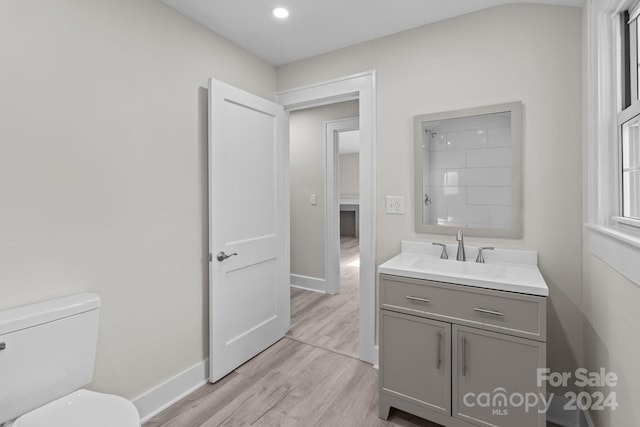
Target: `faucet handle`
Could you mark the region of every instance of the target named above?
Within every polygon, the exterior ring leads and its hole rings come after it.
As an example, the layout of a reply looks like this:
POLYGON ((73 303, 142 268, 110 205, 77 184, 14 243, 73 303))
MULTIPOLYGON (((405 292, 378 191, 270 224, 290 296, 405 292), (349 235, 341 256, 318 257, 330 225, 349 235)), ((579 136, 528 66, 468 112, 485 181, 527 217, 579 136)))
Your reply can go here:
POLYGON ((481 247, 479 248, 478 249, 478 257, 477 255, 476 262, 479 263, 485 263, 484 257, 483 254, 483 250, 493 250, 496 248, 492 247, 481 247))
POLYGON ((446 244, 439 243, 435 242, 432 242, 432 245, 442 246, 442 251, 440 257, 440 259, 448 259, 448 256, 446 248, 446 244))

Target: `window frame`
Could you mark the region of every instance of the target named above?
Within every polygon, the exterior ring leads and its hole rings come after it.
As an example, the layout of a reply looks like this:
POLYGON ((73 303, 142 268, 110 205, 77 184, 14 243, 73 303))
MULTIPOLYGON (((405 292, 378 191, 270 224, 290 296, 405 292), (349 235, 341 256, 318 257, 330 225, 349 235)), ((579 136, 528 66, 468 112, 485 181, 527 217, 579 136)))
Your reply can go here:
MULTIPOLYGON (((612 216, 611 220, 621 226, 634 227, 640 231, 640 219, 624 216, 624 202, 623 151, 624 125, 635 119, 640 119, 640 88, 638 82, 638 65, 640 61, 638 50, 638 23, 640 11, 640 2, 630 10, 619 12, 618 29, 619 34, 618 45, 618 71, 617 75, 619 96, 619 110, 617 117, 618 136, 617 140, 619 161, 617 165, 618 186, 615 190, 617 197, 617 211, 612 216)), ((630 228, 631 233, 636 231, 630 228)))
MULTIPOLYGON (((586 209, 585 236, 588 240, 590 251, 632 281, 640 286, 640 267, 637 262, 640 252, 640 221, 622 217, 622 154, 621 139, 622 125, 640 113, 640 100, 633 102, 637 97, 637 62, 635 67, 623 67, 621 60, 621 49, 624 43, 620 14, 628 10, 636 10, 639 0, 591 0, 587 5, 587 110, 586 125, 587 139, 586 162, 586 209), (621 78, 623 68, 628 71, 626 93, 636 92, 625 109, 621 78)), ((629 37, 627 41, 635 47, 637 41, 629 37)))

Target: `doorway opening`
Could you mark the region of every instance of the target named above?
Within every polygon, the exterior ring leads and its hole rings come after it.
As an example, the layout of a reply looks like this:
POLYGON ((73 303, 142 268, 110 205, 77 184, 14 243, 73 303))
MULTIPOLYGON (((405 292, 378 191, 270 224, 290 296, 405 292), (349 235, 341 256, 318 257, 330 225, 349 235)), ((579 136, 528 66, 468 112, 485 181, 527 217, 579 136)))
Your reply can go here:
POLYGON ((334 142, 338 147, 337 161, 335 165, 337 170, 338 192, 329 196, 339 200, 339 274, 340 278, 338 282, 339 286, 338 293, 342 294, 351 301, 357 301, 359 292, 360 255, 359 238, 359 218, 360 214, 359 185, 359 167, 360 137, 357 117, 331 124, 339 129, 334 133, 334 142))
POLYGON ((290 116, 291 258, 292 287, 291 294, 291 327, 288 333, 289 337, 355 358, 359 355, 359 178, 359 117, 351 117, 335 120, 326 120, 358 113, 358 100, 344 102, 292 112, 290 116))
MULTIPOLYGON (((329 243, 339 250, 339 272, 338 289, 334 289, 335 293, 332 298, 340 296, 346 301, 346 306, 354 305, 355 310, 350 313, 349 321, 343 322, 342 334, 350 339, 353 344, 353 354, 357 356, 357 342, 359 335, 357 313, 359 305, 360 264, 359 225, 360 208, 359 187, 360 140, 359 121, 357 117, 344 120, 327 123, 327 149, 337 150, 338 155, 333 157, 327 156, 327 164, 332 161, 335 171, 334 175, 338 183, 335 187, 338 191, 327 191, 328 196, 338 203, 331 204, 334 210, 337 204, 339 213, 338 220, 339 242, 337 246, 334 242, 329 243)), ((327 220, 331 221, 331 212, 327 211, 327 220)), ((328 167, 328 173, 332 168, 328 167)))
MULTIPOLYGON (((360 255, 359 259, 358 318, 358 359, 377 365, 378 361, 378 353, 375 343, 375 285, 376 281, 375 254, 375 90, 375 72, 371 71, 312 85, 289 90, 279 93, 277 97, 278 101, 290 115, 295 111, 356 100, 358 104, 357 114, 360 126, 359 191, 358 235, 360 255)), ((324 274, 324 269, 317 267, 313 276, 295 272, 292 268, 291 283, 295 286, 303 285, 308 289, 328 293, 328 283, 337 283, 328 279, 330 274, 324 274)), ((324 201, 308 188, 303 200, 309 205, 316 203, 335 203, 336 209, 332 211, 339 215, 339 199, 328 198, 324 201)), ((315 239, 316 243, 330 236, 336 236, 336 249, 340 239, 338 226, 335 233, 323 233, 323 237, 315 239)), ((293 250, 294 237, 292 233, 291 238, 292 267, 297 261, 293 257, 307 254, 293 250)), ((290 162, 290 183, 294 183, 295 177, 294 165, 290 162)), ((297 303, 292 301, 291 311, 293 315, 297 307, 297 303)), ((335 249, 335 255, 338 260, 341 252, 335 249)), ((334 246, 324 243, 327 250, 334 246)), ((319 208, 316 213, 322 213, 323 209, 319 208)), ((292 227, 295 221, 292 214, 292 227)), ((333 175, 327 174, 328 180, 333 175)), ((338 268, 338 281, 340 273, 338 268)), ((309 220, 310 216, 303 219, 309 220)))

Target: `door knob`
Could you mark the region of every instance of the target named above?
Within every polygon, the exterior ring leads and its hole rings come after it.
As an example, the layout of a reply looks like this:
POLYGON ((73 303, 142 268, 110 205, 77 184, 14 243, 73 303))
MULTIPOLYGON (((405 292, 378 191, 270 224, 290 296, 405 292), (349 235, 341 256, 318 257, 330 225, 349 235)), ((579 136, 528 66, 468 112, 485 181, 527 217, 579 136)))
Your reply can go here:
POLYGON ((221 262, 232 256, 238 255, 237 253, 233 253, 228 255, 224 253, 226 252, 221 251, 216 255, 217 260, 221 262))

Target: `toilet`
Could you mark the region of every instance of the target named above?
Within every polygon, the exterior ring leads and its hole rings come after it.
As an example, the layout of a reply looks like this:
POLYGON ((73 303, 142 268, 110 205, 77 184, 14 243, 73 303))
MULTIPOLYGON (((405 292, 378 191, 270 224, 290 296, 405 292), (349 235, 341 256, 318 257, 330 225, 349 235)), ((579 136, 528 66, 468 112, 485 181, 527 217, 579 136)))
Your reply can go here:
POLYGON ((96 353, 100 303, 99 296, 92 293, 84 293, 0 311, 0 427, 140 427, 140 419, 137 409, 130 401, 118 396, 82 389, 92 381, 96 353))

